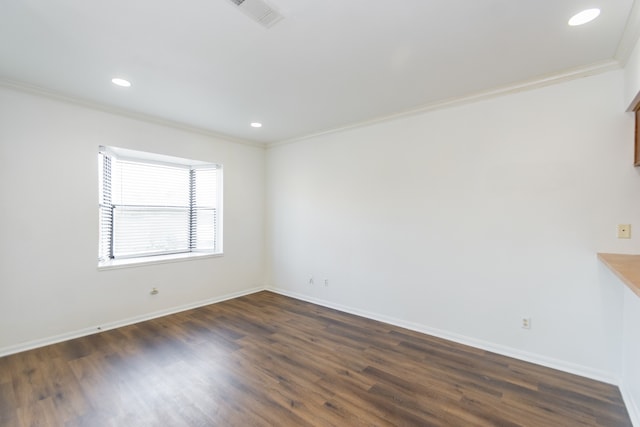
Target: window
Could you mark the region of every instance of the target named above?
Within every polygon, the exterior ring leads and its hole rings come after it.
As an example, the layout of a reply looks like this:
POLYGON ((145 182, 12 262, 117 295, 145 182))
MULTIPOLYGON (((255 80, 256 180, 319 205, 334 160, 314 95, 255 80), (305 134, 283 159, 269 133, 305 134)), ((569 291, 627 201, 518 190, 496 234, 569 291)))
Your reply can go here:
POLYGON ((100 147, 98 156, 99 172, 99 266, 109 266, 196 256, 204 254, 218 254, 222 252, 221 223, 222 169, 220 165, 111 147, 100 147))

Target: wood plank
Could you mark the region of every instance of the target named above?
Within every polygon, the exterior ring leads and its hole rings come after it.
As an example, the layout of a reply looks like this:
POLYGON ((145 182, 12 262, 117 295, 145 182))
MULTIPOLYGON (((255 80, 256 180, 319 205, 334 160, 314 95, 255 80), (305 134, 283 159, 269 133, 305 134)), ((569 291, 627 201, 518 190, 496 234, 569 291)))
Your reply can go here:
POLYGON ((628 286, 636 295, 640 296, 640 255, 613 254, 609 253, 598 253, 598 258, 615 274, 620 278, 622 282, 628 286))
POLYGON ((617 387, 356 316, 267 292, 258 293, 74 340, 0 358, 0 426, 154 426, 159 425, 224 426, 414 426, 632 426, 617 387))

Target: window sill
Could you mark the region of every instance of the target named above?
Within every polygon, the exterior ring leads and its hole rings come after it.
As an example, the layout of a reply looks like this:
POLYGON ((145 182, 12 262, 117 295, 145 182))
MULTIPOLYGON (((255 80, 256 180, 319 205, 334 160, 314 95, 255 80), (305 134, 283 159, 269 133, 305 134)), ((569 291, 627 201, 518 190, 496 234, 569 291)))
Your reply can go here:
POLYGON ((193 260, 206 258, 219 257, 223 256, 223 253, 197 253, 191 252, 188 253, 165 255, 149 257, 133 258, 106 261, 98 264, 98 270, 107 270, 151 265, 193 260))

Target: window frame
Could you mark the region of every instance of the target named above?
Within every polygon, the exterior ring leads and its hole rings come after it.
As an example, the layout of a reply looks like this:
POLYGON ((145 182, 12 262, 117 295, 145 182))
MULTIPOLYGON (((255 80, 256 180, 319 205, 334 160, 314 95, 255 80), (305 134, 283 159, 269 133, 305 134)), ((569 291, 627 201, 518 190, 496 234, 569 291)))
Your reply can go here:
POLYGON ((223 256, 223 168, 222 164, 187 159, 109 146, 99 146, 98 153, 98 196, 99 200, 98 207, 99 226, 98 239, 98 269, 119 268, 147 264, 162 263, 211 257, 223 256), (189 170, 189 185, 187 195, 189 199, 188 216, 186 227, 189 231, 188 240, 189 244, 186 250, 128 255, 113 257, 113 250, 115 230, 114 206, 112 197, 107 200, 108 204, 103 203, 104 186, 109 185, 109 194, 111 194, 110 184, 112 180, 111 160, 114 156, 117 160, 142 164, 172 167, 189 170), (214 204, 206 209, 215 209, 215 219, 213 223, 213 249, 197 248, 197 234, 193 234, 193 226, 196 222, 195 216, 199 208, 194 204, 195 182, 196 170, 216 169, 215 181, 216 193, 214 204), (105 178, 105 164, 100 164, 103 159, 109 159, 109 180, 105 178), (108 256, 103 256, 105 242, 110 245, 108 249, 108 256), (106 205, 110 210, 110 214, 106 215, 102 212, 106 205), (105 239, 104 230, 109 234, 105 239), (108 219, 109 223, 105 224, 108 219))

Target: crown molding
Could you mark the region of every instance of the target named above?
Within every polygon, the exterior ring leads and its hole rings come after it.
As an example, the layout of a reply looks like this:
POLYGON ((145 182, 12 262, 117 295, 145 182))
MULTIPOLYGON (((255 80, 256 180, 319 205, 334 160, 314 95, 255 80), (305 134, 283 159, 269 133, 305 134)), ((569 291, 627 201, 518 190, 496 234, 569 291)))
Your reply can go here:
MULTIPOLYGON (((294 138, 264 143, 244 140, 220 133, 174 121, 110 106, 70 96, 57 92, 21 82, 0 78, 0 86, 49 98, 77 105, 150 123, 162 125, 230 142, 258 148, 267 149, 299 142, 322 136, 359 128, 434 111, 460 106, 511 94, 535 89, 623 68, 622 62, 616 59, 611 59, 586 66, 567 70, 557 73, 541 76, 515 84, 503 86, 465 96, 448 99, 425 104, 419 107, 335 128, 331 128, 294 138)), ((632 42, 634 37, 640 36, 640 31, 634 28, 625 33, 638 33, 626 36, 625 41, 620 43, 617 51, 621 52, 626 49, 627 60, 633 48, 621 48, 632 42)), ((634 19, 640 19, 640 8, 634 3, 634 19)))
POLYGON ((3 78, 0 78, 0 87, 40 96, 59 101, 83 107, 129 118, 145 122, 169 127, 218 139, 228 142, 264 149, 266 145, 263 143, 240 139, 226 134, 214 132, 210 130, 155 116, 131 111, 126 109, 110 106, 96 102, 63 94, 58 92, 22 82, 3 78))
POLYGON ((621 67, 625 67, 631 55, 636 44, 640 38, 640 1, 636 0, 633 3, 626 25, 619 43, 613 58, 619 62, 621 67))
POLYGON ((418 115, 433 111, 460 106, 516 93, 535 89, 619 69, 623 68, 617 60, 613 59, 592 64, 588 66, 565 70, 561 72, 537 77, 533 79, 484 91, 477 92, 473 94, 425 104, 419 107, 372 119, 354 123, 341 127, 328 129, 303 136, 265 144, 267 149, 299 142, 322 136, 359 128, 412 116, 418 115))

